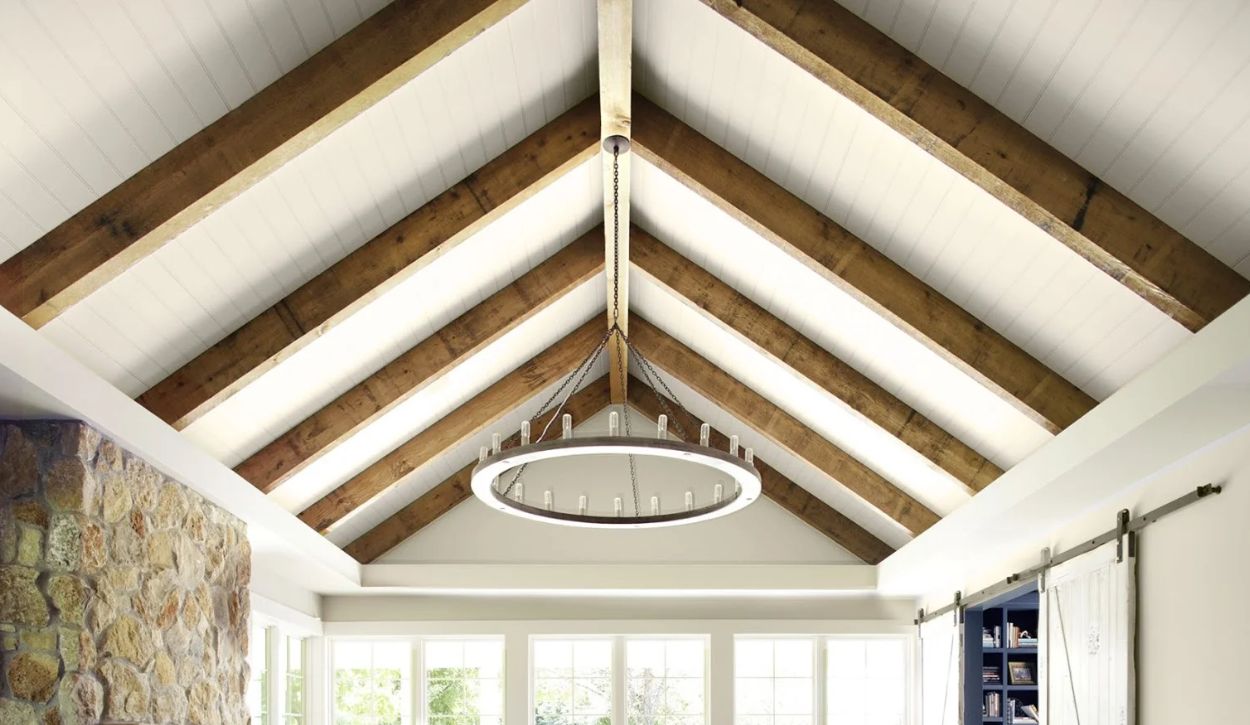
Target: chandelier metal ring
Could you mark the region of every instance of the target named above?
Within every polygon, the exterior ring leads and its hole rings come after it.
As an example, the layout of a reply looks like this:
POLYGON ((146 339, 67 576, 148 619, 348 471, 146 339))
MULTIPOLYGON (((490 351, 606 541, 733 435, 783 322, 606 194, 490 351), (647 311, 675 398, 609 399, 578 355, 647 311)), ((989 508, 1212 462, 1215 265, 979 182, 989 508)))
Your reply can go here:
POLYGON ((590 528, 655 528, 715 519, 739 511, 760 496, 762 480, 756 468, 737 456, 706 446, 687 443, 683 441, 619 436, 597 436, 579 439, 558 439, 499 451, 482 459, 472 472, 471 487, 476 497, 496 509, 522 518, 570 526, 590 528), (720 500, 674 512, 646 515, 636 514, 602 515, 579 513, 532 505, 504 493, 496 485, 499 476, 509 470, 543 460, 585 455, 632 455, 673 459, 705 466, 730 477, 735 488, 720 500))

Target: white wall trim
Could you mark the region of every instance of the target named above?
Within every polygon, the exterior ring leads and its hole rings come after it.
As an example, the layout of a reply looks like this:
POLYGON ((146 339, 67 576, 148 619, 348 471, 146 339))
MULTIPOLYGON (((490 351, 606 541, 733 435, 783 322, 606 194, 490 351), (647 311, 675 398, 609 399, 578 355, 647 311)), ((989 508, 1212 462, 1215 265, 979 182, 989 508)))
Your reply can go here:
POLYGON ((323 624, 321 619, 305 613, 252 591, 250 595, 252 611, 277 624, 287 633, 303 637, 320 637, 323 633, 323 624))
POLYGON ((324 622, 324 635, 328 638, 396 638, 457 635, 472 636, 625 635, 763 635, 914 634, 915 628, 913 623, 889 620, 698 620, 530 620, 430 621, 324 622))
POLYGON ((529 592, 614 595, 648 593, 652 594, 689 592, 703 594, 722 592, 768 594, 851 592, 872 592, 876 585, 876 567, 869 565, 855 564, 501 564, 450 563, 446 564, 372 564, 362 567, 362 587, 372 593, 415 593, 428 592, 482 594, 499 594, 529 592))

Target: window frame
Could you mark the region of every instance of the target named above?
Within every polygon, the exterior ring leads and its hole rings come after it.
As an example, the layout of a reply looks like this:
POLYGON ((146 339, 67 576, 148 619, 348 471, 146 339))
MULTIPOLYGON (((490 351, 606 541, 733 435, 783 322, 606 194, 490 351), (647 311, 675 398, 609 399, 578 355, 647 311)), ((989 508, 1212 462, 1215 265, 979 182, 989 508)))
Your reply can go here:
POLYGON ((427 681, 425 667, 425 648, 428 643, 441 641, 462 642, 486 641, 498 643, 500 648, 500 665, 501 709, 500 716, 501 722, 506 722, 508 685, 507 678, 507 643, 504 635, 462 635, 449 634, 408 638, 411 650, 414 679, 419 676, 419 682, 414 682, 412 688, 412 722, 426 725, 430 722, 427 707, 427 681))
POLYGON ((703 704, 701 716, 704 725, 710 725, 711 697, 711 635, 699 633, 671 633, 615 635, 592 633, 579 634, 530 634, 529 639, 526 680, 527 684, 527 725, 536 725, 536 671, 534 655, 536 643, 540 641, 570 641, 581 640, 610 641, 612 649, 611 668, 610 676, 612 688, 610 717, 613 725, 624 725, 628 724, 627 697, 629 682, 627 656, 627 644, 631 641, 698 641, 702 644, 703 659, 702 688, 703 704))
POLYGON ((818 725, 829 725, 831 719, 829 715, 827 698, 828 680, 827 670, 830 644, 835 641, 879 641, 884 640, 901 642, 903 651, 903 724, 910 725, 916 722, 918 711, 916 685, 918 681, 917 669, 919 665, 916 653, 916 642, 914 637, 902 634, 874 633, 821 635, 818 659, 821 667, 820 674, 821 680, 818 684, 821 694, 821 708, 818 721, 818 725))
MULTIPOLYGON (((736 725, 740 716, 749 717, 758 717, 763 715, 745 715, 738 712, 737 703, 737 688, 740 677, 737 668, 737 653, 738 643, 744 641, 760 641, 773 642, 790 640, 810 642, 812 646, 812 673, 811 677, 812 687, 812 725, 824 725, 828 719, 825 705, 827 656, 828 636, 820 635, 788 634, 748 634, 734 636, 731 654, 733 660, 732 673, 733 695, 731 722, 736 725)), ((776 680, 774 663, 774 675, 768 679, 776 680)))

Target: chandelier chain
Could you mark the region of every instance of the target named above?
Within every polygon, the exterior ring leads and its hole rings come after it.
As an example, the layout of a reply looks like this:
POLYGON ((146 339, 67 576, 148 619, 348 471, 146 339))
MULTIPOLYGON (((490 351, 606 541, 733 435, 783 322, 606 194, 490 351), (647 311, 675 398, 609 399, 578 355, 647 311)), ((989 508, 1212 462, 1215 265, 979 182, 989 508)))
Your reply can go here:
MULTIPOLYGON (((565 379, 547 400, 535 415, 535 419, 541 419, 552 404, 567 388, 567 392, 547 421, 539 435, 532 443, 537 443, 543 440, 553 424, 565 407, 568 401, 597 361, 605 347, 613 331, 609 330, 600 341, 565 379)), ((507 487, 502 493, 506 496, 511 492, 524 472, 526 466, 522 465, 518 469, 507 487)))
POLYGON ((619 265, 620 257, 619 234, 619 145, 614 143, 613 148, 613 303, 612 328, 619 331, 620 310, 619 305, 620 269, 619 265))
POLYGON ((678 433, 683 439, 689 441, 690 439, 679 417, 675 415, 669 403, 670 400, 677 405, 684 415, 693 417, 664 381, 661 375, 627 338, 625 338, 631 356, 635 358, 643 373, 645 384, 649 387, 672 422, 678 433), (652 380, 653 375, 663 389, 668 398, 660 394, 652 380))

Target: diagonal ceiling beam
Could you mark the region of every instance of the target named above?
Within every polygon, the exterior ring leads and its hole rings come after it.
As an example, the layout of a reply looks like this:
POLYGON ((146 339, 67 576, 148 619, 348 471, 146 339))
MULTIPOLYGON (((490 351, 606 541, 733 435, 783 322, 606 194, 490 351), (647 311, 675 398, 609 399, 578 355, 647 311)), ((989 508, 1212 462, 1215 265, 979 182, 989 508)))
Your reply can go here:
POLYGON ((763 353, 813 382, 866 418, 893 435, 961 482, 973 493, 983 489, 1003 472, 997 466, 859 372, 694 263, 640 229, 634 228, 631 260, 636 268, 670 292, 674 297, 730 332, 740 334, 763 353))
POLYGON ((798 420, 659 329, 635 315, 630 339, 648 359, 728 413, 745 422, 774 443, 814 466, 915 535, 937 522, 939 517, 918 501, 829 441, 820 436, 798 420))
POLYGON ((39 328, 210 213, 521 6, 524 0, 424 0, 393 2, 238 107, 183 142, 0 266, 0 305, 39 328))
POLYGON ((910 273, 760 173, 642 97, 634 97, 634 151, 772 242, 999 395, 1003 400, 1055 434, 1093 408, 1095 401, 1056 373, 910 273))
MULTIPOLYGON (((631 135, 632 55, 633 0, 598 0, 598 59, 602 138, 621 137, 628 141, 631 135)), ((628 333, 630 201, 630 155, 622 148, 616 158, 606 146, 603 153, 605 256, 607 263, 607 321, 609 329, 615 326, 628 333)), ((628 356, 623 340, 615 335, 609 345, 609 370, 613 402, 624 403, 628 382, 628 356)))
POLYGON ((264 373, 497 218, 594 155, 598 147, 598 102, 592 97, 562 115, 312 279, 138 397, 140 403, 174 427, 182 429, 264 373))
POLYGON ((435 332, 242 462, 234 470, 266 494, 310 463, 511 330, 603 271, 602 230, 596 228, 435 332))
POLYGON ((601 320, 590 321, 522 365, 429 427, 419 433, 301 512, 299 518, 318 531, 324 532, 351 512, 389 490, 433 457, 473 436, 480 434, 502 416, 524 404, 551 384, 571 373, 586 356, 605 337, 601 320))
POLYGON ((800 0, 702 0, 723 15, 975 183, 1166 314, 1195 332, 1250 293, 1250 283, 1223 263, 1055 149, 837 3, 800 0))
MULTIPOLYGON (((369 564, 471 496, 471 473, 477 462, 473 461, 346 546, 345 551, 362 564, 369 564)), ((609 381, 606 376, 585 386, 571 396, 564 411, 573 415, 575 421, 587 419, 610 405, 609 381)), ((519 445, 519 430, 503 444, 508 447, 519 445)), ((531 420, 533 430, 539 430, 546 421, 545 417, 531 420)))
MULTIPOLYGON (((761 475, 763 492, 767 497, 865 562, 875 565, 894 552, 893 548, 764 462, 757 455, 754 462, 761 475)), ((653 392, 636 379, 629 389, 629 404, 653 419, 662 414, 682 414, 670 400, 668 409, 664 408, 653 392)), ((728 438, 713 428, 709 441, 712 446, 721 450, 728 450, 728 438)), ((704 421, 688 414, 678 421, 686 431, 697 431, 704 421)), ((670 432, 677 427, 670 425, 670 432)))

